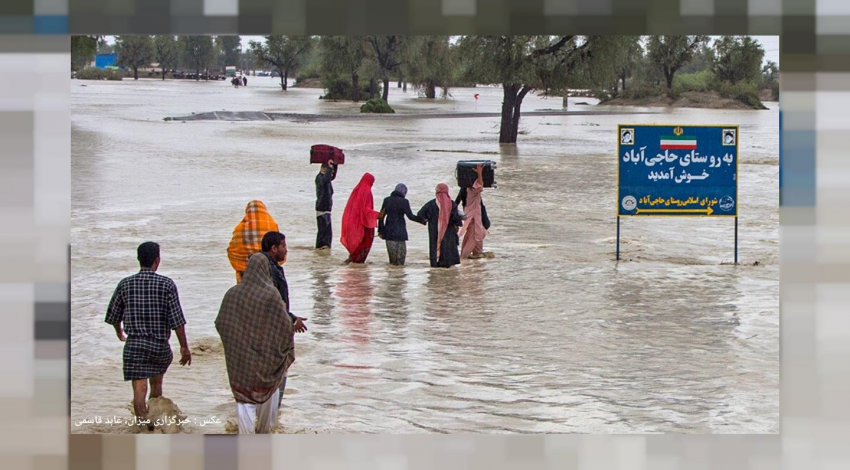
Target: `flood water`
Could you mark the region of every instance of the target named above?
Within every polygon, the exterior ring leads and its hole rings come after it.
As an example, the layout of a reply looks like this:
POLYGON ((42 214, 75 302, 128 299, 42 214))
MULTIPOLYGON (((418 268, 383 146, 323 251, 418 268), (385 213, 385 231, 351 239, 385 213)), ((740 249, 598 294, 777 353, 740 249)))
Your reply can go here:
MULTIPOLYGON (((178 286, 194 357, 190 368, 174 362, 165 377, 164 391, 190 419, 236 416, 220 344, 213 323, 224 294, 235 280, 225 252, 232 233, 250 199, 262 199, 286 235, 290 252, 286 268, 293 312, 308 319, 309 332, 296 335, 296 361, 291 368, 281 421, 288 432, 393 433, 653 433, 777 433, 779 429, 778 103, 768 103, 769 111, 663 110, 657 115, 529 116, 521 119, 519 145, 499 148, 497 118, 243 122, 164 122, 163 117, 222 110, 356 115, 358 104, 318 100, 322 90, 294 88, 281 93, 278 79, 251 77, 247 88, 233 89, 228 83, 148 80, 113 82, 72 81, 72 432, 122 432, 74 422, 99 416, 127 416, 132 393, 121 372, 121 344, 103 318, 115 284, 138 269, 134 250, 141 241, 156 240, 162 248, 161 274, 171 277, 178 286), (616 127, 617 123, 740 124, 740 266, 734 266, 734 219, 623 219, 620 263, 615 262, 617 186, 616 127), (390 267, 383 241, 377 238, 366 266, 343 266, 347 254, 338 241, 344 202, 365 171, 373 173, 376 205, 403 181, 414 211, 433 198, 435 184, 446 181, 457 194, 453 174, 457 159, 497 160, 497 187, 482 195, 493 225, 483 245, 496 256, 446 270, 429 268, 427 229, 409 222, 407 267, 390 267), (347 159, 334 183, 334 248, 328 256, 315 251, 314 165, 309 165, 309 146, 320 142, 344 147, 347 159)), ((400 113, 496 112, 501 108, 500 88, 452 89, 450 100, 426 100, 392 85, 389 102, 400 113)), ((561 99, 527 96, 523 111, 561 109, 561 99)), ((570 111, 609 109, 627 112, 648 109, 595 107, 593 98, 570 98, 570 111)), ((189 432, 224 433, 224 424, 188 427, 189 432)))

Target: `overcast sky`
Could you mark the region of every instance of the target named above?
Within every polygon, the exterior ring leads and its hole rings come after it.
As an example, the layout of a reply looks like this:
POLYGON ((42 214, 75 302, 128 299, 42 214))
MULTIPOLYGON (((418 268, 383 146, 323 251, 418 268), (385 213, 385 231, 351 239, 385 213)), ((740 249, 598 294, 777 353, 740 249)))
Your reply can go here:
MULTIPOLYGON (((779 65, 779 36, 751 36, 761 44, 765 51, 764 64, 768 61, 772 61, 779 65)), ((264 36, 245 36, 241 36, 243 49, 247 49, 249 41, 256 41, 260 42, 264 41, 264 36)), ((107 36, 107 41, 114 44, 114 36, 107 36)), ((714 39, 721 36, 710 36, 714 39)))

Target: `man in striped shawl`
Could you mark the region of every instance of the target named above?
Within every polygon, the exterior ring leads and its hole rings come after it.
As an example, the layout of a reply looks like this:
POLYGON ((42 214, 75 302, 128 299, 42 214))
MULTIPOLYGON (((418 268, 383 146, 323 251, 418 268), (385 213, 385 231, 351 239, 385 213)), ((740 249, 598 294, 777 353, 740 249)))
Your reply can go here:
POLYGON ((264 253, 255 253, 250 258, 240 284, 229 289, 224 298, 215 324, 223 344, 229 381, 237 406, 237 420, 240 434, 269 433, 276 424, 279 401, 277 392, 288 368, 294 360, 294 329, 285 304, 273 283, 270 263, 264 253))

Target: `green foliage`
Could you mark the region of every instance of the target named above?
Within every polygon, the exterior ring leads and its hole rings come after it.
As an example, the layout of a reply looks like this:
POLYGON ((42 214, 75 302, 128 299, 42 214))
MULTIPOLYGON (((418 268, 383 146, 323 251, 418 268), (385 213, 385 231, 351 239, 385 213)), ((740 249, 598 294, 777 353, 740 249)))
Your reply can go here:
POLYGON ((648 53, 648 57, 664 75, 666 82, 667 88, 672 91, 673 79, 677 71, 687 64, 701 47, 708 42, 708 36, 650 36, 647 45, 648 53))
POLYGON ((99 36, 71 36, 71 66, 72 70, 78 70, 84 67, 88 64, 93 61, 97 51, 97 47, 99 36))
POLYGON ((711 70, 705 70, 689 74, 679 74, 675 76, 674 81, 673 91, 679 93, 692 91, 697 92, 707 92, 716 90, 718 86, 718 80, 711 70))
MULTIPOLYGON (((341 75, 326 75, 321 78, 321 83, 326 92, 320 99, 331 100, 353 100, 351 79, 341 75)), ((360 92, 360 96, 369 96, 370 92, 369 87, 369 81, 359 83, 360 92)))
POLYGON ((620 94, 620 97, 627 99, 638 100, 653 98, 665 95, 665 89, 660 86, 648 84, 633 84, 620 94))
POLYGON ((215 41, 219 47, 220 51, 223 56, 223 64, 225 67, 238 65, 239 60, 241 40, 240 36, 218 36, 215 41))
POLYGON ((458 57, 450 51, 449 36, 417 36, 409 39, 409 44, 405 51, 407 54, 400 71, 405 80, 423 89, 427 98, 436 98, 435 91, 437 87, 444 87, 446 92, 451 83, 456 67, 453 61, 458 57))
POLYGON ((762 69, 761 82, 761 88, 771 90, 773 100, 779 100, 779 70, 777 64, 771 61, 769 61, 762 69))
POLYGON ((767 109, 763 104, 759 98, 758 87, 753 83, 744 81, 740 81, 736 83, 728 82, 722 82, 719 86, 719 92, 721 96, 739 101, 755 109, 767 109))
POLYGON ((90 67, 77 71, 76 78, 82 80, 101 80, 120 81, 127 76, 127 72, 120 70, 105 70, 94 67, 90 67))
POLYGON ((182 62, 186 68, 197 71, 196 72, 205 70, 214 64, 214 47, 212 37, 208 36, 179 36, 178 43, 182 62))
POLYGON ((711 68, 714 58, 714 49, 706 43, 700 46, 694 53, 692 57, 677 73, 690 74, 703 71, 711 68))
POLYGON ((714 47, 715 51, 711 69, 721 81, 735 83, 742 81, 755 82, 761 79, 762 70, 761 65, 764 55, 764 50, 755 40, 747 36, 725 36, 715 41, 714 47))
POLYGON ((152 52, 152 59, 159 64, 160 68, 167 69, 176 68, 179 57, 179 50, 177 41, 174 36, 168 35, 159 35, 154 37, 152 52))
POLYGON ((394 109, 390 107, 388 103, 382 99, 378 98, 368 100, 368 101, 360 107, 360 113, 395 113, 394 109))
POLYGON ((308 51, 314 45, 311 36, 287 36, 271 35, 265 37, 265 42, 261 43, 254 41, 250 41, 250 49, 259 63, 272 67, 278 71, 281 77, 281 86, 283 90, 287 90, 286 78, 290 75, 294 76, 302 65, 308 51))

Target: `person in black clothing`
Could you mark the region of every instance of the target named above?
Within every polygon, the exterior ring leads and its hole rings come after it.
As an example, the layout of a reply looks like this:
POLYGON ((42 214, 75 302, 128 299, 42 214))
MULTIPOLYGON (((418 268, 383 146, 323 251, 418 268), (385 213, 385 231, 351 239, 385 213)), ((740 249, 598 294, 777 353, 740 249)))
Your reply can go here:
POLYGON ((406 254, 406 242, 409 236, 406 229, 405 216, 411 220, 424 224, 422 220, 413 214, 409 202, 406 198, 407 188, 404 184, 399 183, 389 197, 385 198, 379 214, 378 225, 378 235, 385 240, 389 257, 390 264, 401 266, 405 264, 406 254))
MULTIPOLYGON (((293 324, 293 330, 298 333, 307 332, 307 328, 304 324, 307 318, 298 317, 291 312, 288 285, 283 268, 281 264, 285 263, 288 251, 287 250, 285 237, 281 232, 271 231, 265 234, 262 240, 262 253, 268 257, 271 268, 272 280, 286 306, 286 310, 290 317, 293 324)), ((279 400, 282 402, 287 379, 286 373, 279 389, 279 400)))
POLYGON ((417 214, 417 218, 428 223, 429 237, 429 254, 431 267, 449 267, 460 263, 458 228, 462 226, 463 222, 457 208, 457 204, 450 199, 448 186, 444 183, 440 183, 436 190, 436 197, 424 205, 417 214))
POLYGON ((316 249, 326 248, 330 250, 332 238, 332 232, 331 217, 333 189, 332 182, 335 178, 337 174, 338 165, 331 159, 326 164, 322 164, 320 171, 315 180, 316 190, 316 203, 315 207, 317 219, 318 230, 316 242, 316 249))
POLYGON ((242 78, 243 84, 243 86, 247 86, 247 76, 243 76, 242 78))
MULTIPOLYGON (((466 208, 467 194, 467 187, 462 187, 459 192, 454 202, 460 207, 461 205, 465 211, 466 208)), ((481 207, 482 223, 486 231, 490 228, 490 221, 486 211, 486 208, 483 202, 483 199, 481 199, 481 207)))

